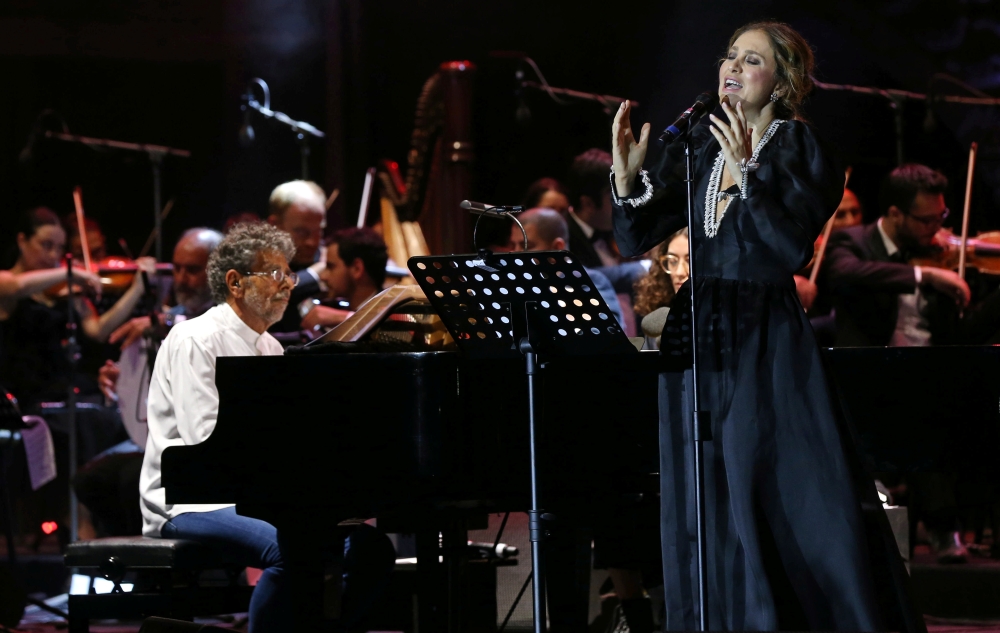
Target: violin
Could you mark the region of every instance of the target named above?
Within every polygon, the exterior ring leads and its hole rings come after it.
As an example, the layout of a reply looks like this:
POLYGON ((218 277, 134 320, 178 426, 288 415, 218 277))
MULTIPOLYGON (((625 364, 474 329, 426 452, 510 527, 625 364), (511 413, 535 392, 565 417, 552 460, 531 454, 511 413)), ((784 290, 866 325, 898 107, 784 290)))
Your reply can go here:
MULTIPOLYGON (((968 238, 965 250, 965 266, 978 269, 983 274, 1000 275, 1000 231, 983 232, 975 237, 968 238)), ((914 265, 942 268, 953 270, 959 269, 962 251, 961 247, 962 239, 946 229, 942 229, 935 237, 935 253, 913 259, 909 262, 914 265)))
MULTIPOLYGON (((109 256, 92 266, 92 270, 100 276, 102 293, 120 294, 127 290, 132 283, 138 267, 133 259, 120 256, 109 256)), ((156 276, 172 275, 173 266, 169 263, 156 263, 156 276)))

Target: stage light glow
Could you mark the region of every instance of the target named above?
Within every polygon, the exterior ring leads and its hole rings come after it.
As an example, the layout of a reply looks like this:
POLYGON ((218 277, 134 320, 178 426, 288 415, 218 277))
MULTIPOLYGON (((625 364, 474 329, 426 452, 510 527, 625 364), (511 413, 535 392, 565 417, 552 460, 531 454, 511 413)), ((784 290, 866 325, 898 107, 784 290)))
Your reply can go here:
POLYGON ((58 528, 58 524, 54 521, 46 521, 41 524, 41 529, 45 535, 49 535, 53 534, 58 528))

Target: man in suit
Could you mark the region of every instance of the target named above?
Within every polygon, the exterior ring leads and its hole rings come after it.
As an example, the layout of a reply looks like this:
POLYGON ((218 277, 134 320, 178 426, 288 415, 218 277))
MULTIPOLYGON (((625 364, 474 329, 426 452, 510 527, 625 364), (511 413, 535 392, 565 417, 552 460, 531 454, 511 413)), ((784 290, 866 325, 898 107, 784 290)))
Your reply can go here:
POLYGON ((874 224, 853 227, 836 232, 830 238, 823 273, 826 288, 833 294, 836 313, 836 346, 920 346, 963 343, 983 343, 1000 328, 1000 296, 995 293, 970 307, 970 289, 966 282, 951 270, 909 264, 912 258, 932 254, 936 250, 935 237, 948 213, 944 198, 947 180, 942 174, 923 165, 907 164, 893 170, 883 185, 880 197, 881 218, 874 224))
MULTIPOLYGON (((934 239, 948 213, 943 196, 948 180, 940 173, 922 165, 908 164, 894 169, 883 185, 880 197, 881 218, 874 224, 847 228, 831 235, 823 271, 827 288, 834 294, 838 346, 917 346, 986 342, 1000 328, 1000 293, 995 292, 970 307, 970 288, 954 271, 909 264, 912 258, 935 250, 934 239)), ((978 482, 962 482, 961 486, 951 476, 941 473, 908 473, 908 505, 914 527, 918 520, 924 523, 940 563, 964 563, 968 556, 960 532, 960 492, 978 482)))
POLYGON ((593 148, 576 157, 571 164, 568 181, 568 193, 571 206, 568 212, 568 250, 576 256, 585 267, 592 268, 613 266, 620 262, 612 231, 612 212, 609 175, 613 159, 608 152, 593 148))
MULTIPOLYGON (((292 293, 288 307, 281 320, 270 329, 271 333, 297 333, 302 328, 302 316, 312 304, 312 300, 323 293, 319 276, 324 267, 322 243, 323 234, 326 227, 326 196, 322 189, 313 181, 293 180, 277 186, 270 195, 268 223, 290 234, 296 249, 294 257, 289 263, 293 272, 298 274, 298 282, 292 293)), ((286 342, 299 342, 295 335, 280 338, 286 342)))

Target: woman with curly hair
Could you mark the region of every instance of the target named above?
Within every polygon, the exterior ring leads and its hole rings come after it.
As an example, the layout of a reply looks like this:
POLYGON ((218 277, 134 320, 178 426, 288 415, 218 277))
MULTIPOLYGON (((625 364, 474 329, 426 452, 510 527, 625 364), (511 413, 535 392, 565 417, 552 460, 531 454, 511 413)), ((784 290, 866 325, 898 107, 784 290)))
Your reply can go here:
POLYGON ((634 310, 639 316, 645 316, 662 307, 668 307, 671 301, 689 275, 689 261, 688 232, 686 227, 673 234, 653 249, 651 254, 653 262, 647 275, 638 280, 634 286, 636 295, 634 310))

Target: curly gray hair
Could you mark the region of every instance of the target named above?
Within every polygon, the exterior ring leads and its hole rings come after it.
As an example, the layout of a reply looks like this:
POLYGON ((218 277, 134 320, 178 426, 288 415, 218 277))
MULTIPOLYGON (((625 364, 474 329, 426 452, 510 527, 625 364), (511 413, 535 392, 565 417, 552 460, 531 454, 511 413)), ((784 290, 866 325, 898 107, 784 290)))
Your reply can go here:
POLYGON ((225 303, 229 295, 229 290, 225 279, 227 271, 234 270, 243 273, 250 271, 260 253, 274 251, 281 253, 290 261, 296 250, 289 234, 268 224, 259 222, 237 224, 233 227, 210 255, 207 265, 207 273, 209 284, 214 299, 218 304, 225 303))

